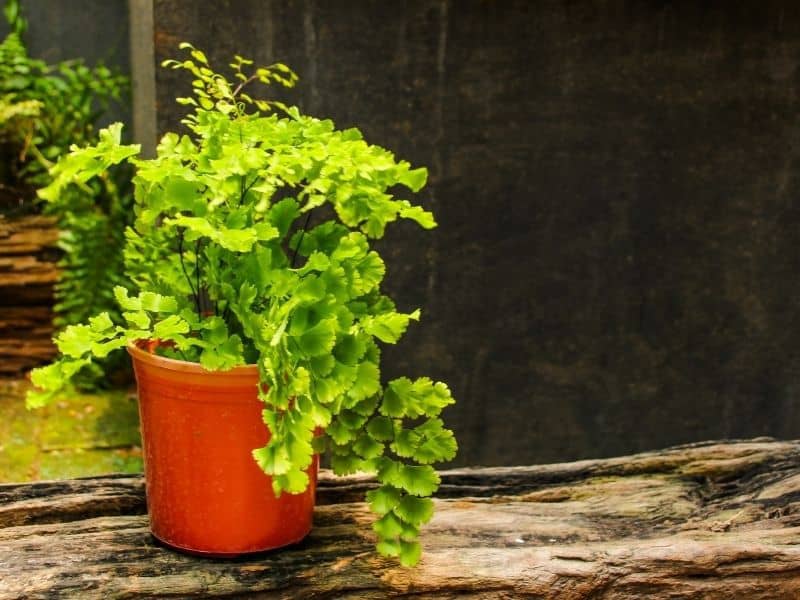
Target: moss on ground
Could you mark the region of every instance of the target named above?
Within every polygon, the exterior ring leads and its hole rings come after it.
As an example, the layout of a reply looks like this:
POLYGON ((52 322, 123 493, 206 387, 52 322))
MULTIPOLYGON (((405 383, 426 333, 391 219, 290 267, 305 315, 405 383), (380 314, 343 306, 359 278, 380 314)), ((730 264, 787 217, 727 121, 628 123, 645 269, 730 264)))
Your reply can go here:
POLYGON ((142 470, 137 404, 134 391, 111 391, 98 394, 77 394, 62 399, 44 409, 29 411, 24 406, 24 395, 30 384, 19 380, 0 380, 0 482, 13 482, 88 476, 114 472, 136 473, 142 470))

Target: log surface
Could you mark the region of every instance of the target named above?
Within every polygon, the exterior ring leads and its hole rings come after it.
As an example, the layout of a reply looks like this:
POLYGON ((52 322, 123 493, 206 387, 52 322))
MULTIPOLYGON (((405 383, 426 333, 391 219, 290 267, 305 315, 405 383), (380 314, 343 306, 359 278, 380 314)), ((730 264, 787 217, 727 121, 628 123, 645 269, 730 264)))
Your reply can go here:
POLYGON ((405 569, 374 554, 369 512, 360 499, 373 482, 364 477, 334 478, 322 472, 313 532, 298 546, 253 557, 225 561, 188 557, 156 546, 148 532, 142 478, 124 476, 0 486, 0 598, 155 598, 160 597, 383 598, 392 596, 510 598, 526 597, 570 599, 701 598, 800 598, 800 443, 763 439, 695 444, 626 457, 530 467, 458 469, 444 472, 435 517, 423 532, 424 556, 417 569, 405 569))
POLYGON ((52 321, 53 287, 58 277, 56 262, 58 255, 56 248, 58 231, 52 218, 39 215, 12 217, 0 215, 0 310, 0 375, 17 374, 45 362, 56 354, 51 339, 53 331, 52 321))

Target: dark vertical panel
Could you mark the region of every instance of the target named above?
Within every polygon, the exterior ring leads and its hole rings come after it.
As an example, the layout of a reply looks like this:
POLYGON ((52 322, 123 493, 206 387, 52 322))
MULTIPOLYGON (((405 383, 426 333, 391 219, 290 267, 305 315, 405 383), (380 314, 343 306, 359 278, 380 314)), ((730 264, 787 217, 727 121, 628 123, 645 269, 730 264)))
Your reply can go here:
MULTIPOLYGON (((784 2, 483 1, 477 0, 339 1, 155 1, 156 59, 172 56, 179 41, 186 39, 205 49, 221 65, 234 51, 264 61, 285 60, 301 74, 300 87, 289 97, 307 111, 334 118, 340 126, 360 125, 367 138, 431 168, 431 181, 420 200, 436 211, 441 227, 432 234, 401 224, 381 244, 390 261, 388 287, 406 308, 424 306, 423 322, 385 356, 387 374, 429 374, 448 381, 461 402, 448 413, 461 439, 460 463, 505 464, 607 455, 697 439, 768 434, 787 437, 800 436, 798 326, 798 151, 797 86, 800 79, 800 5, 784 2)), ((181 111, 171 100, 187 88, 173 72, 157 74, 158 121, 161 131, 177 125, 181 111)))

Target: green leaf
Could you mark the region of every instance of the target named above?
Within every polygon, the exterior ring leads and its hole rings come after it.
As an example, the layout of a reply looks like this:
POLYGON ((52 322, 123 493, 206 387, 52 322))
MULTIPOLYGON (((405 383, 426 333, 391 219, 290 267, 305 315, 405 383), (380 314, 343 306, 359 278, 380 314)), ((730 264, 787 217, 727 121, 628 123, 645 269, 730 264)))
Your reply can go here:
POLYGON ((26 406, 30 409, 43 407, 52 401, 67 385, 71 379, 75 375, 84 367, 90 364, 90 360, 87 358, 77 360, 63 359, 46 366, 37 368, 31 371, 31 378, 34 388, 26 392, 26 406))
POLYGON ((161 313, 173 313, 178 310, 177 301, 171 297, 166 297, 156 293, 146 291, 139 294, 139 301, 142 310, 161 313))
POLYGON ((377 551, 382 555, 386 557, 395 557, 399 556, 400 552, 400 540, 381 540, 376 546, 377 551))
POLYGON ((309 367, 313 374, 317 378, 323 378, 331 373, 336 363, 334 356, 327 354, 323 354, 309 358, 309 367))
POLYGON ((349 390, 355 379, 357 372, 355 367, 341 364, 334 360, 334 365, 330 373, 325 378, 317 378, 315 382, 315 393, 318 400, 323 403, 328 404, 339 398, 349 390))
POLYGON ((397 538, 403 531, 403 526, 400 520, 395 516, 393 512, 387 512, 372 524, 373 529, 380 538, 385 539, 397 538))
POLYGON ((271 444, 265 447, 253 450, 252 454, 261 469, 266 473, 272 475, 277 475, 289 472, 292 466, 288 451, 284 446, 271 444))
POLYGON ((282 491, 286 491, 292 494, 298 494, 302 493, 307 489, 309 482, 308 474, 304 471, 300 470, 289 470, 286 474, 278 475, 273 478, 273 490, 278 496, 282 491))
POLYGON ((99 333, 106 332, 114 328, 114 324, 107 312, 104 312, 99 315, 89 318, 89 325, 92 330, 99 333))
POLYGON ((123 337, 116 338, 103 342, 94 342, 91 346, 91 354, 96 358, 105 358, 108 354, 125 346, 128 341, 123 337))
POLYGON ((346 410, 341 410, 337 416, 337 420, 342 423, 351 430, 358 430, 367 422, 367 417, 355 411, 344 409, 346 410))
POLYGON ((113 291, 114 295, 119 305, 123 310, 130 311, 139 311, 142 309, 141 302, 138 297, 130 298, 127 289, 121 286, 114 286, 113 291))
POLYGON ((357 374, 352 386, 348 392, 348 396, 354 400, 359 400, 376 394, 380 389, 380 372, 376 364, 366 361, 359 364, 357 368, 357 374))
POLYGON ((127 322, 142 330, 149 330, 151 325, 150 317, 143 311, 131 311, 123 313, 123 316, 127 322))
POLYGON ((361 324, 363 330, 386 343, 396 343, 406 330, 410 320, 419 320, 419 309, 409 314, 405 314, 394 312, 387 313, 362 319, 361 324))
POLYGON ((309 329, 305 331, 300 335, 293 338, 299 350, 304 356, 309 357, 317 356, 331 352, 336 340, 336 335, 337 325, 335 319, 325 319, 309 329))
POLYGON ((356 437, 354 432, 338 419, 334 419, 326 430, 327 435, 338 445, 342 445, 352 441, 356 437))
POLYGON ((415 541, 406 541, 400 540, 400 545, 399 556, 401 564, 406 567, 413 567, 417 565, 421 556, 421 546, 419 542, 415 541))
POLYGON ((209 219, 202 217, 194 217, 179 215, 163 222, 167 225, 182 227, 186 229, 185 239, 190 242, 201 238, 207 238, 218 244, 225 249, 236 252, 249 252, 259 237, 255 229, 251 228, 232 229, 217 223, 212 223, 209 219))
POLYGON ((429 498, 422 498, 414 496, 404 495, 392 506, 396 515, 406 522, 418 526, 428 522, 432 518, 434 511, 434 502, 429 498))
POLYGON ((349 400, 345 403, 349 409, 363 417, 364 417, 364 421, 374 414, 380 400, 378 394, 364 398, 354 404, 349 400))
POLYGON ((376 288, 383 279, 386 270, 384 262, 376 252, 372 251, 367 254, 358 264, 356 268, 359 275, 359 281, 356 289, 356 293, 361 294, 365 294, 376 288))
POLYGON ((367 491, 366 497, 372 511, 382 516, 393 510, 399 503, 403 493, 398 489, 391 486, 384 485, 374 490, 367 491))
POLYGON ((360 456, 365 459, 371 459, 376 458, 382 455, 384 451, 384 444, 375 440, 366 433, 361 433, 353 445, 353 450, 360 456))
POLYGON ((407 378, 403 377, 389 382, 385 390, 380 410, 382 414, 394 417, 408 416, 414 418, 424 415, 435 416, 439 414, 443 408, 454 402, 448 387, 442 382, 434 382, 428 378, 420 378, 413 382, 407 378))
POLYGON ((334 454, 331 458, 331 466, 335 474, 340 476, 353 474, 360 471, 363 465, 363 460, 356 456, 351 454, 345 455, 338 455, 334 454))
POLYGON ((402 205, 399 212, 400 217, 413 220, 426 229, 431 229, 438 226, 432 213, 417 206, 413 206, 406 201, 402 201, 398 204, 402 205))
POLYGON ((313 304, 320 301, 325 297, 326 289, 324 282, 318 276, 308 275, 301 280, 294 292, 294 298, 298 300, 301 304, 313 304))
POLYGON ((375 439, 379 441, 389 441, 393 439, 394 433, 393 423, 390 418, 383 416, 374 416, 369 422, 367 426, 367 432, 375 439))
POLYGON ((346 365, 355 365, 363 356, 366 351, 366 345, 362 339, 355 335, 351 334, 347 334, 338 338, 335 346, 333 349, 333 356, 340 362, 346 365))
POLYGON ((196 211, 205 210, 206 204, 200 196, 200 185, 194 181, 188 181, 184 178, 179 176, 169 178, 163 183, 165 196, 169 198, 169 201, 181 210, 192 210, 196 211))
POLYGON ((452 460, 456 455, 458 447, 453 432, 443 427, 443 423, 441 419, 430 419, 425 423, 415 428, 415 431, 423 436, 423 440, 416 449, 414 456, 418 463, 429 464, 436 462, 452 460))
POLYGON ((330 261, 327 256, 326 256, 320 252, 315 251, 311 253, 304 266, 296 271, 300 274, 305 274, 314 271, 321 272, 326 270, 330 265, 330 261))
POLYGON ((299 207, 297 201, 293 198, 285 198, 271 206, 267 214, 268 221, 277 229, 279 237, 284 238, 289 230, 293 222, 299 215, 299 207))
POLYGON ((74 358, 79 358, 91 351, 92 344, 98 339, 89 325, 74 325, 66 328, 56 339, 56 344, 59 350, 63 355, 74 358))
POLYGON ((401 378, 392 382, 386 387, 381 404, 380 409, 381 414, 391 417, 403 417, 406 413, 406 405, 403 397, 398 389, 398 382, 407 381, 411 382, 405 378, 401 378))
POLYGON ((410 170, 409 171, 407 163, 400 163, 403 168, 399 169, 398 178, 399 183, 403 184, 414 192, 418 192, 426 184, 428 172, 426 168, 421 168, 410 170))
POLYGON ((189 324, 177 315, 171 315, 155 324, 153 331, 153 338, 160 340, 169 340, 180 334, 184 334, 189 332, 189 324))
POLYGON ((244 364, 243 353, 243 345, 241 339, 238 335, 234 334, 227 339, 221 344, 216 346, 209 346, 205 348, 200 356, 200 363, 203 368, 209 370, 228 370, 236 366, 244 364))
POLYGON ((415 431, 402 429, 395 434, 394 441, 391 446, 392 450, 400 457, 414 457, 418 446, 422 439, 422 436, 415 431))
POLYGON ((402 465, 399 469, 397 479, 397 483, 410 494, 418 496, 430 496, 439 486, 440 480, 439 476, 431 466, 427 465, 422 466, 402 465))

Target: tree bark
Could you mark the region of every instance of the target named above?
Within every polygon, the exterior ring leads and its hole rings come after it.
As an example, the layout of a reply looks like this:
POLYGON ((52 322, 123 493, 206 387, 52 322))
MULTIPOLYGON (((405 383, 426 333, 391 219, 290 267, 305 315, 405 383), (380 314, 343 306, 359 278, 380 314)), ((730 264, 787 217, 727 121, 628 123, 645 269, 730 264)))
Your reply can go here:
POLYGON ((368 478, 321 476, 314 531, 296 547, 251 557, 227 561, 188 557, 157 546, 148 534, 141 477, 116 477, 0 486, 0 598, 30 597, 123 598, 184 597, 325 598, 382 598, 398 595, 431 598, 474 597, 486 598, 631 599, 646 597, 673 598, 799 598, 800 589, 800 443, 760 440, 702 443, 620 458, 528 467, 460 469, 443 472, 436 516, 423 532, 424 555, 417 569, 405 569, 374 554, 369 511, 360 499, 374 483, 368 478))
POLYGON ((53 287, 58 277, 56 263, 58 255, 56 248, 58 231, 51 218, 39 215, 30 215, 12 218, 0 216, 0 375, 17 374, 47 361, 55 355, 55 349, 51 341, 53 331, 52 322, 53 287))

